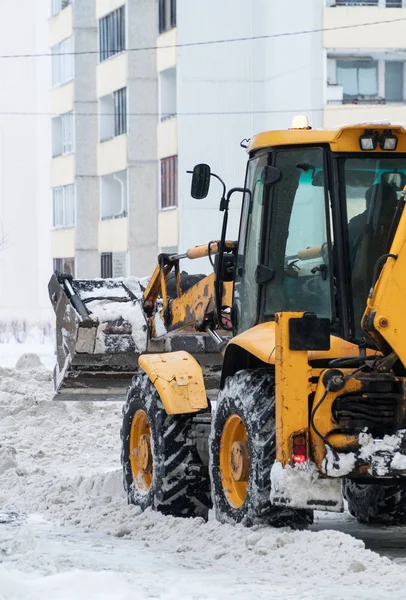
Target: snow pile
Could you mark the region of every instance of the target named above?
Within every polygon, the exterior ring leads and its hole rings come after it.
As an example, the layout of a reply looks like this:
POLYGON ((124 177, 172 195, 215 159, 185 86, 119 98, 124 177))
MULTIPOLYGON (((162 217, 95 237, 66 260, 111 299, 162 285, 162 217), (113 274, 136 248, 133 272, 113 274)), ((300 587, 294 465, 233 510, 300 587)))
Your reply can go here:
POLYGON ((361 462, 368 465, 368 471, 371 475, 383 477, 394 471, 401 472, 406 472, 406 429, 397 431, 394 435, 386 435, 381 439, 374 439, 372 435, 366 432, 361 433, 358 437, 360 448, 357 452, 342 453, 338 453, 339 461, 336 460, 330 448, 327 448, 327 453, 323 464, 324 472, 332 477, 345 476, 352 472, 357 461, 361 462))
MULTIPOLYGON (((49 324, 42 327, 36 326, 29 328, 27 325, 26 336, 23 343, 12 336, 8 337, 2 336, 0 330, 0 367, 15 367, 18 360, 24 355, 37 355, 42 364, 46 366, 48 369, 52 369, 55 363, 55 348, 54 333, 49 324)), ((25 368, 20 365, 19 368, 25 368)))
MULTIPOLYGON (((141 305, 138 301, 118 302, 97 300, 89 302, 87 306, 93 317, 97 318, 100 324, 98 328, 96 339, 95 350, 96 354, 107 352, 105 341, 105 325, 113 321, 117 321, 121 319, 125 322, 131 324, 131 338, 135 344, 135 351, 141 353, 146 351, 147 343, 147 322, 143 311, 141 305)), ((134 350, 125 346, 126 336, 121 335, 120 351, 124 352, 130 350, 134 350)))
POLYGON ((251 529, 196 519, 176 519, 149 511, 141 513, 137 507, 127 505, 123 490, 120 462, 121 403, 51 402, 52 389, 51 374, 43 367, 19 371, 0 367, 0 507, 4 514, 18 514, 18 521, 5 525, 0 523, 0 600, 88 600, 93 599, 129 600, 135 598, 189 599, 246 598, 264 599, 319 598, 328 597, 333 600, 379 598, 398 600, 404 597, 406 573, 401 567, 364 548, 363 542, 336 531, 297 531, 257 527, 251 529))
MULTIPOLYGON (((93 318, 97 319, 100 324, 97 331, 94 353, 101 354, 112 352, 136 352, 140 353, 145 352, 147 344, 147 322, 141 304, 143 293, 149 282, 150 277, 142 278, 129 277, 125 279, 121 278, 104 280, 94 280, 94 286, 90 289, 81 289, 81 282, 77 282, 78 292, 82 300, 87 301, 86 305, 93 318), (114 337, 114 348, 106 343, 106 330, 111 322, 121 322, 131 324, 131 331, 122 333, 119 340, 114 337)), ((89 288, 89 282, 84 281, 85 286, 89 288)))

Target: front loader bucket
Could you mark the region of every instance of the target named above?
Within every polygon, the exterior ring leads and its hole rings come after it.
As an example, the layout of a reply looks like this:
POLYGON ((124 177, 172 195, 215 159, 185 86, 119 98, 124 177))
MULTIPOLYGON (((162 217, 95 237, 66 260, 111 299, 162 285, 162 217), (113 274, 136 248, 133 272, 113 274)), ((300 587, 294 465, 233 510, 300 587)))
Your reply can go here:
POLYGON ((76 280, 56 272, 51 278, 48 286, 50 298, 56 315, 57 355, 54 377, 56 394, 55 399, 68 400, 123 400, 132 377, 137 369, 139 355, 147 349, 147 324, 140 301, 149 279, 140 280, 135 278, 124 279, 76 280))

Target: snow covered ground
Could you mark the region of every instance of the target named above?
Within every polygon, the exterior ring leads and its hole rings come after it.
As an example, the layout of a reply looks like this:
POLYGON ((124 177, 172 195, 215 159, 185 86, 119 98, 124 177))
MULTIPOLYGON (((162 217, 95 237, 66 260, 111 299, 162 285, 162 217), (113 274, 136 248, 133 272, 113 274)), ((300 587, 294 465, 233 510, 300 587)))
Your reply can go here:
MULTIPOLYGON (((151 512, 142 513, 135 507, 127 505, 121 482, 119 429, 121 422, 121 405, 117 403, 77 403, 51 402, 52 388, 51 373, 47 368, 13 369, 18 352, 7 344, 0 345, 0 600, 130 600, 147 598, 200 600, 241 598, 270 599, 381 599, 405 599, 406 573, 405 567, 366 549, 363 541, 328 527, 329 519, 324 517, 312 531, 275 530, 267 527, 248 529, 193 519, 179 520, 151 512)), ((44 345, 40 351, 43 359, 49 368, 53 361, 52 345, 44 345)), ((344 526, 353 521, 345 514, 342 520, 344 526)), ((20 344, 20 353, 28 349, 20 344)))

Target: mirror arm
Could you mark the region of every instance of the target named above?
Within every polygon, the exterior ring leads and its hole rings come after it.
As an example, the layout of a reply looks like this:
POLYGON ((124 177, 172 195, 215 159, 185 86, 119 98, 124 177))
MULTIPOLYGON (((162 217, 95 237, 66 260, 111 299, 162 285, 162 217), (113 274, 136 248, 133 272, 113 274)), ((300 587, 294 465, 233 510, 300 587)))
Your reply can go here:
POLYGON ((228 212, 230 199, 233 193, 238 192, 251 194, 251 191, 246 188, 236 187, 229 190, 225 198, 225 189, 220 205, 220 211, 224 212, 223 222, 220 243, 218 257, 217 270, 215 280, 215 290, 216 306, 217 318, 219 326, 226 330, 231 330, 234 328, 223 324, 221 312, 222 300, 222 281, 221 276, 223 268, 223 261, 228 219, 228 212))
POLYGON ((214 173, 210 173, 210 177, 214 177, 220 181, 223 187, 223 191, 220 206, 220 211, 224 210, 224 208, 222 209, 221 207, 223 203, 224 200, 225 202, 226 186, 224 182, 219 176, 214 173))

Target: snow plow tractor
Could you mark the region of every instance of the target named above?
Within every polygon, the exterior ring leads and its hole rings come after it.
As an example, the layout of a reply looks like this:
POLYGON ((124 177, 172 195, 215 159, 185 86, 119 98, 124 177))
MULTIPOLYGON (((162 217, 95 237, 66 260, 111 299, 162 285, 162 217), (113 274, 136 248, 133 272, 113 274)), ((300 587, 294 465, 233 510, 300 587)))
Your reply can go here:
POLYGON ((125 399, 121 435, 124 484, 129 502, 173 515, 206 517, 212 505, 218 520, 230 523, 304 526, 312 521, 313 510, 343 511, 343 497, 347 499, 350 512, 362 523, 406 524, 406 212, 406 130, 399 125, 365 123, 332 130, 312 130, 304 117, 295 119, 290 130, 261 133, 248 142, 249 157, 244 187, 229 190, 208 165, 196 165, 192 177, 192 196, 198 200, 207 196, 213 176, 224 186, 219 209, 224 213, 221 239, 179 255, 161 254, 151 279, 78 281, 55 272, 48 287, 57 318, 58 358, 54 376, 58 399, 125 399), (210 257, 214 272, 187 283, 179 262, 203 256, 210 257), (227 209, 234 193, 243 197, 238 243, 227 240, 227 209))

